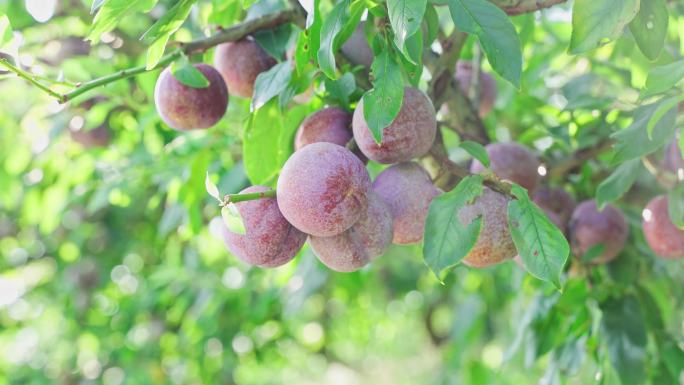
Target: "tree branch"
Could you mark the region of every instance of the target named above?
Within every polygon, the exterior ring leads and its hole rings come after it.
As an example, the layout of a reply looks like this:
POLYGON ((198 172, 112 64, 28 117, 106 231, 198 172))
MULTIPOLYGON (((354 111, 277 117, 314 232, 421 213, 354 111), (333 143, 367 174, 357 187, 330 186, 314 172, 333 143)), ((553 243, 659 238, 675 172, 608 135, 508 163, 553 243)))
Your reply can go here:
POLYGON ((614 143, 614 141, 610 139, 604 139, 595 145, 590 147, 579 150, 566 159, 554 164, 550 165, 548 172, 549 177, 561 177, 574 170, 603 152, 610 150, 614 143))
POLYGON ((564 3, 568 0, 492 0, 495 4, 504 10, 509 15, 518 15, 526 13, 535 12, 535 11, 551 7, 558 4, 564 3))

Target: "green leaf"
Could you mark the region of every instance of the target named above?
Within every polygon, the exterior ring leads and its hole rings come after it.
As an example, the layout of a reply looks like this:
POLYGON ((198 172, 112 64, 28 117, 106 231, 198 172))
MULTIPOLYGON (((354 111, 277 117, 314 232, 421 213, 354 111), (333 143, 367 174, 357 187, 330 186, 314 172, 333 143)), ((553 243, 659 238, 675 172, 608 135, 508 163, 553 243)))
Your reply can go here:
POLYGON ((233 233, 242 235, 246 234, 246 231, 243 220, 235 204, 231 203, 225 207, 221 209, 221 213, 224 223, 227 227, 229 231, 233 233))
POLYGON ((667 92, 671 89, 684 78, 684 60, 680 60, 669 64, 652 68, 649 72, 644 88, 641 92, 640 98, 644 99, 659 94, 667 92))
POLYGON ((141 38, 146 44, 152 44, 148 52, 146 67, 149 70, 155 67, 163 55, 167 43, 171 35, 177 31, 188 17, 191 9, 196 0, 180 0, 171 8, 146 31, 141 38))
POLYGON ((173 75, 178 81, 187 86, 194 88, 207 88, 210 84, 210 83, 203 73, 194 66, 184 57, 184 58, 171 64, 171 71, 173 75))
POLYGON ((168 37, 155 41, 148 49, 146 57, 146 69, 151 70, 156 67, 163 56, 167 42, 168 42, 168 37))
POLYGON ((146 12, 152 9, 158 0, 107 0, 100 8, 95 17, 91 26, 90 30, 86 39, 91 41, 93 44, 98 43, 102 34, 112 30, 123 20, 129 15, 136 12, 146 12))
POLYGON ((258 109, 251 115, 246 125, 243 140, 243 158, 245 170, 248 177, 252 184, 263 184, 267 185, 278 173, 281 165, 277 149, 279 145, 279 137, 283 129, 283 115, 276 100, 274 100, 258 109))
POLYGON ((573 7, 572 24, 572 33, 570 45, 570 52, 573 54, 578 54, 598 47, 603 44, 615 39, 621 35, 626 25, 632 21, 639 11, 639 0, 576 0, 573 7))
POLYGON ((338 101, 341 106, 348 106, 350 102, 350 97, 356 89, 355 76, 351 73, 347 72, 338 79, 334 80, 329 78, 324 78, 325 88, 330 97, 338 101))
POLYGON ((671 220, 673 224, 679 228, 684 230, 684 181, 683 183, 679 183, 677 187, 668 192, 668 213, 671 220))
POLYGON ((542 209, 535 205, 530 199, 525 189, 517 185, 513 185, 512 192, 518 200, 511 200, 508 205, 508 222, 512 237, 525 267, 533 276, 551 283, 560 290, 560 277, 563 268, 569 256, 570 248, 565 236, 547 216, 542 209))
POLYGON ((634 121, 629 127, 613 134, 612 137, 617 141, 614 147, 615 155, 611 163, 617 164, 649 154, 663 147, 664 144, 672 138, 677 127, 675 123, 676 113, 676 109, 672 109, 665 114, 656 124, 653 131, 650 139, 647 128, 648 123, 658 108, 661 103, 654 103, 638 108, 634 113, 634 121))
POLYGON ((652 140, 653 132, 657 124, 663 117, 666 114, 671 110, 678 106, 680 102, 684 101, 684 94, 679 95, 679 96, 661 100, 658 107, 654 112, 648 122, 647 126, 648 138, 652 140))
POLYGON ((667 33, 669 17, 667 7, 666 0, 649 0, 645 1, 641 1, 639 11, 634 19, 629 25, 630 30, 640 50, 645 56, 651 60, 655 60, 660 54, 664 46, 667 33))
POLYGON ((404 70, 410 83, 416 88, 419 84, 423 69, 422 55, 423 49, 423 34, 421 29, 420 29, 410 37, 406 42, 405 49, 406 53, 400 57, 403 65, 404 70))
POLYGON ((90 14, 94 14, 107 0, 94 0, 91 6, 90 14))
POLYGON ((311 54, 310 51, 310 34, 304 33, 300 33, 297 39, 294 58, 295 62, 295 66, 296 72, 300 75, 304 73, 309 62, 311 54))
POLYGON ((317 54, 318 58, 318 62, 321 69, 328 77, 335 78, 336 67, 335 52, 337 37, 344 25, 350 18, 349 8, 350 4, 350 0, 343 0, 335 5, 333 9, 327 16, 323 22, 320 33, 320 47, 317 54))
POLYGON ((285 54, 289 45, 289 41, 292 36, 294 29, 291 24, 285 24, 276 28, 255 32, 253 36, 260 46, 274 58, 282 58, 285 54))
POLYGON ((217 200, 217 201, 222 202, 222 197, 221 199, 220 193, 217 186, 213 183, 211 179, 208 170, 205 177, 205 188, 208 194, 217 200))
POLYGON ((6 44, 10 42, 13 38, 13 30, 9 18, 5 15, 0 15, 0 49, 6 44))
POLYGON ((607 178, 599 185, 596 194, 596 198, 600 211, 604 208, 606 204, 617 200, 629 190, 636 180, 642 167, 640 159, 634 159, 623 163, 607 178))
POLYGON ((619 299, 612 299, 602 305, 603 315, 601 323, 601 333, 607 347, 609 357, 612 364, 619 376, 623 385, 633 385, 642 384, 645 378, 646 356, 646 346, 647 342, 646 327, 641 309, 637 300, 630 295, 619 299))
POLYGON ((387 5, 390 23, 394 32, 395 42, 400 51, 405 55, 408 60, 415 64, 412 58, 407 53, 405 45, 406 41, 418 31, 420 27, 426 10, 427 0, 387 0, 387 5))
POLYGON ((292 77, 292 66, 290 61, 286 61, 278 64, 267 71, 258 75, 255 82, 253 98, 250 107, 250 111, 256 111, 274 97, 278 95, 286 89, 292 77))
POLYGON ((363 96, 363 109, 364 117, 371 132, 377 143, 381 143, 383 129, 391 124, 398 114, 403 101, 404 91, 403 80, 400 67, 392 58, 388 49, 384 49, 380 54, 375 56, 371 69, 373 76, 373 89, 366 92, 363 96))
POLYGON ((483 176, 473 175, 465 178, 451 191, 436 197, 430 205, 425 225, 423 253, 426 264, 438 278, 443 270, 457 264, 468 254, 475 244, 479 236, 483 219, 479 217, 466 224, 462 223, 458 216, 459 211, 465 206, 472 202, 483 193, 483 176))
POLYGON ((490 162, 488 154, 484 146, 479 143, 471 141, 464 141, 459 146, 469 153, 472 157, 476 159, 486 167, 490 167, 490 162))
POLYGON ((455 24, 460 30, 477 36, 484 52, 493 69, 503 77, 519 88, 522 69, 522 55, 521 44, 516 30, 506 14, 498 7, 486 0, 449 0, 449 9, 455 24))

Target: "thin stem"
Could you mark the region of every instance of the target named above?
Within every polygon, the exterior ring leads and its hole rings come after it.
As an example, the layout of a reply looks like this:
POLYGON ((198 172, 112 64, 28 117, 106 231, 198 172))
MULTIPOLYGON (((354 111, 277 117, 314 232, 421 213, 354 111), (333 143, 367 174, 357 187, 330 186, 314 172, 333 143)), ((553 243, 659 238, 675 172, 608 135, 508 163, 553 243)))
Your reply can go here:
POLYGON ((44 85, 35 79, 34 75, 27 72, 11 64, 8 60, 4 58, 0 58, 0 64, 18 76, 28 81, 37 87, 51 96, 57 98, 61 103, 63 96, 44 85))
POLYGON ((276 190, 268 190, 268 191, 252 193, 235 194, 231 194, 225 195, 221 206, 225 206, 230 203, 234 203, 253 200, 268 198, 276 198, 276 190))

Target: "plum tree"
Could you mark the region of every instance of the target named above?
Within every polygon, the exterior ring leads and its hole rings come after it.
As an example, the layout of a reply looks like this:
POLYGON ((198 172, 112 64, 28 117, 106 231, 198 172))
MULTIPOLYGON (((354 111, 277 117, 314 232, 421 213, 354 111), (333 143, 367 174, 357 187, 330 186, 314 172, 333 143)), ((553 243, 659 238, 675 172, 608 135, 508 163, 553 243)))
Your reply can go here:
POLYGON ((434 186, 428 174, 421 166, 414 162, 406 162, 394 165, 386 169, 379 174, 373 183, 373 191, 379 195, 389 206, 393 219, 393 242, 397 244, 407 244, 420 242, 423 237, 425 222, 430 204, 435 197, 442 192, 434 186))
MULTIPOLYGON (((538 171, 540 164, 536 156, 529 150, 525 147, 517 143, 511 142, 493 143, 485 146, 490 160, 490 168, 499 178, 519 184, 531 192, 535 191, 539 178, 539 173, 538 171)), ((471 173, 480 173, 486 170, 483 164, 477 160, 473 160, 470 169, 471 173)))
POLYGON ((649 202, 644 211, 642 226, 645 237, 652 250, 658 255, 665 258, 684 258, 684 230, 677 227, 672 221, 668 212, 668 198, 662 195, 656 197, 649 202))
MULTIPOLYGON (((493 109, 497 94, 497 87, 495 79, 490 74, 483 72, 479 72, 478 80, 479 84, 479 101, 478 112, 481 118, 485 116, 493 109)), ((464 93, 468 96, 473 76, 473 66, 471 62, 467 61, 459 61, 456 67, 455 76, 459 83, 464 93)))
POLYGON ((325 142, 317 142, 304 147, 289 158, 283 167, 277 183, 277 201, 281 211, 287 220, 300 230, 308 234, 321 237, 337 235, 348 229, 361 218, 367 208, 367 194, 370 189, 370 178, 364 165, 352 152, 341 146, 325 142))
POLYGON ((193 88, 183 84, 175 78, 171 72, 170 68, 166 68, 160 75, 156 83, 154 96, 157 110, 163 121, 171 127, 177 130, 186 130, 208 128, 214 125, 222 118, 226 111, 228 103, 228 92, 224 81, 219 73, 211 66, 204 64, 194 64, 195 68, 201 72, 209 82, 209 86, 205 88, 193 88))
POLYGON ((259 74, 269 69, 277 64, 276 60, 269 55, 257 42, 249 38, 238 41, 225 43, 218 45, 215 51, 214 58, 214 65, 223 77, 231 95, 236 95, 245 98, 251 98, 253 94, 256 79, 259 74))
MULTIPOLYGON (((275 198, 266 198, 262 199, 234 203, 242 219, 245 230, 244 234, 233 232, 224 226, 224 241, 230 252, 248 264, 263 267, 275 267, 283 265, 293 259, 306 240, 306 235, 296 229, 284 218, 279 209, 275 198)), ((268 187, 256 185, 246 188, 240 193, 251 193, 269 191, 268 187)))
POLYGON ((560 187, 553 187, 544 186, 539 188, 534 192, 533 199, 534 202, 547 213, 554 213, 565 227, 569 220, 576 206, 576 201, 566 190, 560 187))
POLYGON ((587 200, 578 205, 574 211, 569 224, 570 242, 573 253, 578 258, 582 257, 589 251, 598 253, 589 261, 596 264, 609 262, 617 257, 624 247, 628 236, 628 227, 624 216, 620 210, 611 205, 607 205, 603 210, 599 212, 596 201, 592 200, 587 200), (603 249, 595 249, 599 247, 603 249))
POLYGON ((372 51, 365 36, 364 30, 365 26, 365 22, 361 22, 357 26, 351 36, 345 41, 341 47, 341 52, 352 64, 365 66, 366 68, 370 68, 374 58, 373 52, 372 51))
POLYGON ((666 147, 664 161, 664 167, 666 170, 675 174, 679 174, 680 170, 684 169, 684 159, 681 150, 677 141, 673 141, 666 147))
POLYGON ((361 217, 351 228, 340 234, 329 237, 323 237, 309 236, 309 242, 315 254, 323 264, 336 271, 343 272, 350 272, 358 270, 367 264, 370 260, 383 254, 392 241, 392 217, 389 207, 378 195, 371 191, 367 194, 368 205, 367 209, 361 217))
POLYGON ((354 137, 360 149, 366 157, 377 162, 386 164, 403 162, 422 155, 428 152, 434 141, 436 133, 436 121, 435 110, 429 98, 421 91, 412 87, 405 87, 401 109, 392 123, 382 131, 382 141, 379 145, 372 136, 364 116, 363 107, 363 100, 359 102, 353 117, 353 131, 354 137))
POLYGON ((461 209, 457 214, 459 219, 463 224, 467 224, 478 217, 482 218, 481 231, 475 245, 463 259, 463 263, 471 267, 482 268, 497 264, 513 258, 517 253, 507 222, 507 207, 509 200, 503 195, 484 187, 483 194, 474 201, 461 209))

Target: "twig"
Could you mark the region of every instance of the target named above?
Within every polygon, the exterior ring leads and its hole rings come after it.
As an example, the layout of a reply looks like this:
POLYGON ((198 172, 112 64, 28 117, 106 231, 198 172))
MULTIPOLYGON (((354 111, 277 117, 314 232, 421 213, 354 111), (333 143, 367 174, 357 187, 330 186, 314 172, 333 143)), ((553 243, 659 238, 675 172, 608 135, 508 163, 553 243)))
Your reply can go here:
POLYGON ((677 176, 664 170, 660 167, 657 166, 655 162, 650 155, 648 156, 642 157, 642 162, 645 167, 650 174, 657 180, 659 184, 668 189, 672 189, 677 185, 678 181, 677 176))
POLYGON ((253 200, 268 198, 276 198, 276 190, 269 190, 267 191, 252 193, 232 194, 228 194, 224 196, 223 200, 220 204, 221 207, 225 207, 230 203, 234 203, 253 200))
POLYGON ((515 0, 512 5, 510 0, 494 0, 493 2, 504 10, 509 15, 518 15, 526 13, 535 12, 535 11, 551 7, 558 4, 564 3, 568 0, 515 0))
POLYGON ((610 150, 614 143, 613 139, 605 139, 591 147, 579 150, 567 158, 557 163, 550 166, 548 172, 549 177, 561 177, 574 170, 603 152, 610 150))
POLYGON ((28 81, 43 91, 61 101, 63 96, 56 92, 51 89, 40 82, 31 74, 10 63, 6 58, 0 58, 0 64, 18 76, 28 81))

